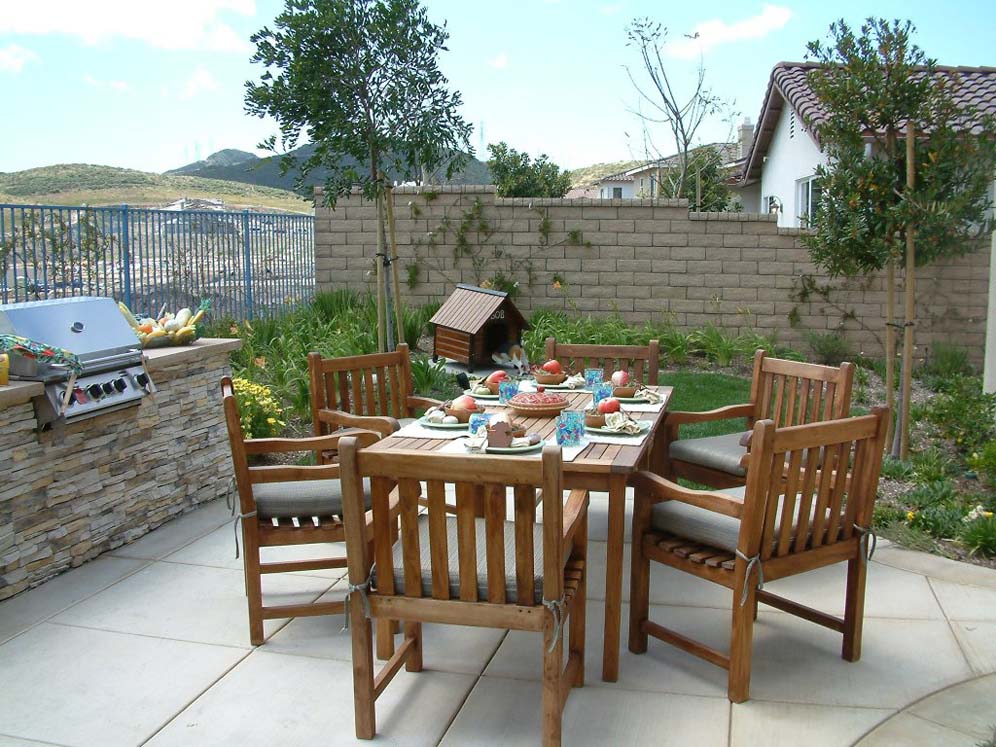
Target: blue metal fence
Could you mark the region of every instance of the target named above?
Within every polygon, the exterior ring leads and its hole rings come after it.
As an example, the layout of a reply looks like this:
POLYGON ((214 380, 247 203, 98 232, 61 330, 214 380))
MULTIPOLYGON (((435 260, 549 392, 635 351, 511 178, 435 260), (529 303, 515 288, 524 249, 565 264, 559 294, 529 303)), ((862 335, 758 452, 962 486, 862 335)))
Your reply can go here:
POLYGON ((161 309, 194 308, 204 299, 211 300, 213 317, 243 319, 275 314, 314 297, 314 216, 274 213, 130 208, 126 205, 111 207, 84 207, 0 204, 0 303, 83 295, 103 295, 123 301, 138 315, 156 316, 161 309))

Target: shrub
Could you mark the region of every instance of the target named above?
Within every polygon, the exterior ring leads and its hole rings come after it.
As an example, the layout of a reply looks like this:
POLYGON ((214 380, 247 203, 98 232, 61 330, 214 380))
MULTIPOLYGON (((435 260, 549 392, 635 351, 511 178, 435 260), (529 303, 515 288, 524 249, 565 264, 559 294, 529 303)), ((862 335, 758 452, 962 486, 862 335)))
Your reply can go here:
POLYGON ((996 487, 996 440, 991 440, 983 445, 978 451, 974 452, 969 456, 968 461, 969 466, 978 473, 980 479, 989 485, 996 487))
POLYGON ((667 360, 676 365, 683 365, 687 363, 692 350, 692 346, 688 335, 676 329, 667 329, 662 332, 659 338, 661 349, 667 360))
POLYGON ((844 361, 851 357, 851 351, 849 343, 837 332, 824 333, 810 332, 805 337, 818 362, 825 365, 839 366, 844 361))
POLYGON ((942 481, 952 473, 954 466, 950 457, 938 449, 932 447, 912 456, 911 461, 913 478, 917 483, 926 484, 942 481))
POLYGON ((987 515, 979 516, 965 524, 961 536, 962 543, 968 548, 970 553, 989 557, 996 556, 996 519, 990 511, 987 515))
POLYGON ((973 368, 969 362, 967 350, 960 346, 943 342, 937 342, 930 346, 924 367, 924 373, 929 377, 939 379, 948 379, 958 376, 966 376, 974 373, 973 368))
POLYGON ((905 497, 906 502, 913 508, 917 510, 941 506, 955 506, 958 502, 958 494, 952 484, 946 481, 937 481, 927 484, 918 486, 909 492, 905 497))
POLYGON ((709 325, 693 332, 689 336, 689 340, 695 351, 701 354, 721 367, 729 366, 742 352, 741 346, 736 338, 728 332, 713 325, 709 325))
POLYGON ((411 367, 414 392, 423 396, 429 396, 434 392, 444 392, 455 378, 446 370, 444 361, 433 362, 429 356, 420 355, 412 358, 411 367))
POLYGON ((878 528, 885 527, 897 522, 901 522, 906 518, 906 513, 901 509, 889 505, 876 503, 873 509, 873 527, 878 528))
POLYGON ((964 528, 963 520, 965 512, 957 507, 942 505, 934 505, 919 511, 911 511, 908 516, 910 526, 916 529, 920 529, 939 539, 953 539, 963 534, 964 528))
POLYGON ((948 389, 934 397, 926 408, 926 416, 929 422, 935 425, 942 436, 951 440, 960 451, 969 453, 978 449, 987 442, 996 438, 996 394, 983 393, 981 377, 955 377, 948 380, 948 389))
POLYGON ((914 473, 914 467, 910 462, 897 459, 891 456, 885 456, 882 463, 881 472, 881 476, 889 479, 902 480, 912 480, 914 473))
POLYGON ((269 387, 236 377, 233 381, 233 392, 239 407, 242 431, 245 438, 265 438, 279 435, 286 423, 282 420, 283 410, 274 397, 269 387))

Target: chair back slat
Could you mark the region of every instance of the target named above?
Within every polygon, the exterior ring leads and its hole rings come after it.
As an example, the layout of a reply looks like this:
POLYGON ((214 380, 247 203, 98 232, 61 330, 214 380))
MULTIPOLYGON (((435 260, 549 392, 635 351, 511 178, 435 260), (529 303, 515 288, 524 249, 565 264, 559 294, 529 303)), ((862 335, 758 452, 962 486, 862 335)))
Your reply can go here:
POLYGON ((397 367, 392 366, 387 369, 389 374, 391 399, 392 408, 391 415, 399 419, 405 417, 402 397, 403 393, 401 389, 399 378, 399 373, 397 367))
POLYGON ((846 417, 849 413, 851 388, 853 379, 853 364, 843 363, 839 368, 766 357, 765 352, 759 350, 755 357, 754 380, 752 384, 751 401, 756 405, 754 420, 771 418, 777 427, 786 427, 846 417))
POLYGON ((485 521, 486 556, 488 601, 497 604, 506 604, 505 529, 506 503, 504 486, 488 485, 485 489, 484 515, 485 521))
POLYGON ((449 553, 446 517, 445 484, 437 480, 428 480, 427 487, 428 515, 432 585, 432 594, 434 599, 450 600, 450 590, 448 574, 448 563, 449 553))
MULTIPOLYGON (((377 595, 429 596, 439 600, 532 606, 536 605, 536 559, 543 557, 543 598, 560 599, 563 594, 563 483, 560 447, 546 446, 541 459, 440 454, 406 450, 356 450, 356 440, 347 436, 340 443, 341 468, 352 473, 343 481, 346 515, 362 516, 362 494, 355 494, 364 477, 370 477, 373 506, 373 543, 378 567, 377 595), (396 484, 401 526, 398 551, 395 539, 396 523, 390 519, 389 493, 396 484), (542 533, 536 523, 536 494, 541 487, 544 504, 542 533), (451 484, 455 493, 456 517, 447 514, 446 494, 451 484), (399 555, 402 566, 395 571, 404 581, 404 590, 393 583, 394 553, 399 555), (505 521, 508 487, 515 501, 512 523, 505 521), (420 514, 420 489, 423 482, 427 499, 420 514)), ((350 569, 350 579, 361 574, 350 569)))
POLYGON ((739 547, 747 557, 757 553, 763 561, 834 544, 854 536, 854 525, 865 527, 870 523, 880 469, 887 421, 886 408, 877 408, 871 415, 776 428, 771 418, 757 423, 752 443, 739 547))
POLYGON ((476 494, 479 487, 469 483, 461 483, 456 486, 458 557, 460 600, 465 601, 478 601, 477 572, 476 525, 476 494))
POLYGON ((362 396, 362 368, 351 373, 350 379, 352 388, 352 400, 355 415, 374 414, 364 409, 364 400, 362 396))
POLYGON ((573 373, 582 373, 585 368, 601 368, 606 381, 615 370, 628 370, 635 382, 656 385, 658 381, 660 350, 658 340, 651 340, 647 346, 625 345, 602 345, 558 343, 555 338, 551 337, 546 340, 545 350, 546 358, 559 360, 565 369, 573 373))
POLYGON ((516 580, 518 592, 518 604, 532 606, 535 598, 533 527, 535 523, 535 489, 527 486, 515 486, 514 491, 515 518, 516 580))
POLYGON ((405 595, 409 597, 422 597, 421 568, 421 552, 418 519, 420 484, 415 480, 400 480, 398 486, 399 494, 403 571, 405 595))
POLYGON ((796 425, 810 422, 810 418, 809 414, 811 405, 810 397, 813 389, 814 381, 807 379, 802 379, 800 382, 801 388, 797 413, 796 425))
POLYGON ((391 406, 391 402, 388 396, 387 371, 386 367, 377 367, 374 373, 377 389, 377 401, 381 403, 385 412, 390 414, 391 406))
POLYGON ((796 420, 796 408, 797 398, 799 395, 798 391, 800 380, 796 377, 791 377, 786 383, 784 416, 782 422, 783 425, 796 425, 800 423, 796 420))

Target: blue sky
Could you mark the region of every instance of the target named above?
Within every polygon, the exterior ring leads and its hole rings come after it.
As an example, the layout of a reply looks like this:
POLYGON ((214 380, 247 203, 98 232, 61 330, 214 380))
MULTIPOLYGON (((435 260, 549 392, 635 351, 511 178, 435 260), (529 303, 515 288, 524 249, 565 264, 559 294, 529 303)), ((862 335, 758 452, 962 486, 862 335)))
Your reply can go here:
MULTIPOLYGON (((625 26, 634 17, 650 15, 666 23, 673 41, 666 59, 679 86, 692 80, 701 54, 711 86, 743 115, 756 119, 772 64, 780 60, 803 60, 806 41, 825 37, 829 22, 840 16, 857 25, 868 14, 912 19, 918 27, 917 43, 944 65, 996 65, 991 33, 996 26, 996 3, 971 0, 956 2, 880 0, 876 2, 665 2, 645 0, 424 0, 434 21, 446 21, 452 36, 441 63, 453 86, 464 94, 463 116, 474 125, 473 147, 503 140, 534 155, 543 151, 565 168, 642 156, 641 127, 630 109, 638 102, 623 65, 636 63, 634 51, 626 46, 625 26), (683 36, 699 30, 699 43, 688 42, 683 36)), ((243 83, 259 73, 250 62, 249 34, 271 21, 283 5, 281 0, 46 0, 42 1, 0 0, 0 172, 58 163, 88 162, 161 172, 227 147, 249 150, 274 130, 272 124, 243 114, 243 83)), ((725 139, 730 125, 716 119, 700 130, 702 141, 725 139)), ((663 151, 671 148, 662 132, 654 139, 663 151)))

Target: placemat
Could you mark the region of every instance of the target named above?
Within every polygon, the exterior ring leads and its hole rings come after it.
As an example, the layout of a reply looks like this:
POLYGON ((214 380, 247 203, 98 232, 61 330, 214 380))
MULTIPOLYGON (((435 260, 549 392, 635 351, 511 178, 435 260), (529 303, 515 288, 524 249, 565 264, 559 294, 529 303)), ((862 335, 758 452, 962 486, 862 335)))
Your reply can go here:
POLYGON ((587 433, 585 437, 590 443, 597 443, 618 445, 635 446, 641 445, 649 435, 648 431, 639 436, 611 436, 600 434, 587 433))
MULTIPOLYGON (((454 453, 463 454, 469 456, 475 456, 476 454, 467 451, 461 441, 454 441, 438 449, 435 453, 454 453)), ((562 447, 562 460, 565 462, 571 462, 590 444, 586 441, 582 441, 580 445, 576 447, 562 447)), ((510 456, 539 458, 542 453, 542 448, 535 451, 516 455, 488 455, 491 456, 510 456)))
POLYGON ((460 438, 466 436, 468 432, 466 429, 439 429, 427 428, 416 421, 406 425, 393 434, 392 437, 407 438, 415 438, 448 440, 460 438))
POLYGON ((622 410, 623 409, 630 412, 658 412, 667 404, 666 400, 656 404, 639 404, 621 403, 622 410))

